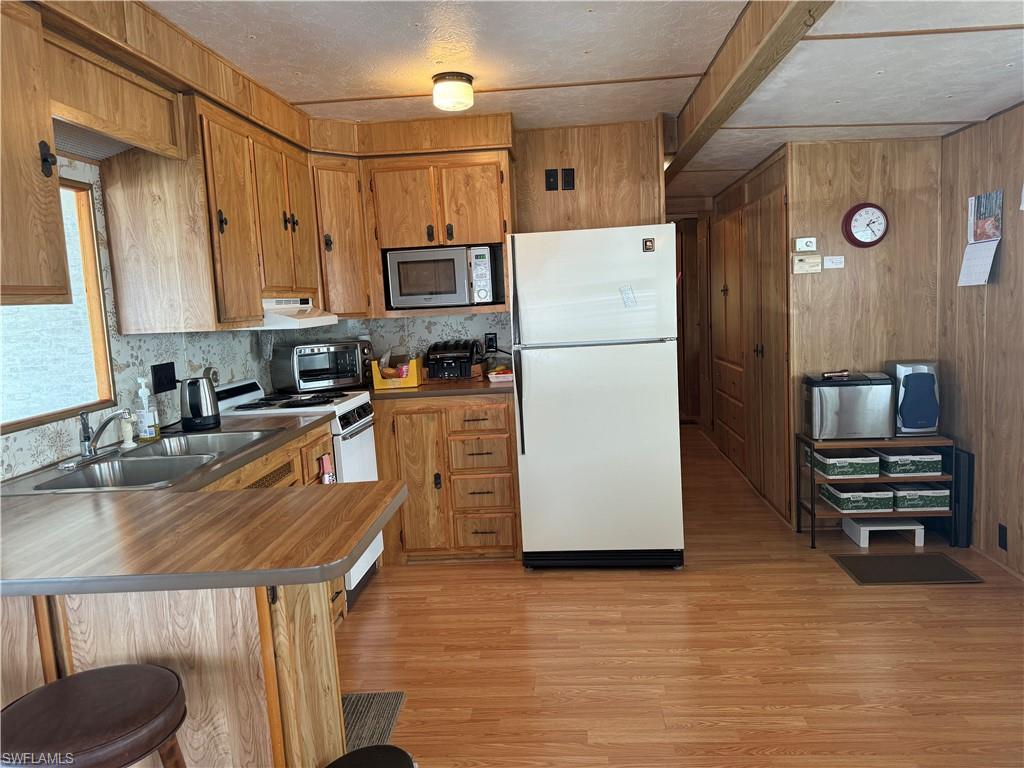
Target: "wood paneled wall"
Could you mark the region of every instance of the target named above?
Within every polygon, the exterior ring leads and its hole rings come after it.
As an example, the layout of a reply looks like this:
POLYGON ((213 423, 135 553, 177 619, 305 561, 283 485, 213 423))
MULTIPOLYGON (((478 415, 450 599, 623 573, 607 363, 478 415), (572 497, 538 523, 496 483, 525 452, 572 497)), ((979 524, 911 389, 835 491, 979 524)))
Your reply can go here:
POLYGON ((664 180, 662 172, 662 128, 659 120, 612 124, 517 131, 513 135, 513 145, 517 232, 535 232, 651 224, 664 222, 664 180), (544 171, 549 168, 575 168, 575 191, 545 191, 544 171))
POLYGON ((943 428, 955 436, 976 456, 973 541, 975 547, 1015 572, 1024 576, 1024 396, 1021 382, 1024 372, 1024 213, 1020 209, 1021 186, 1024 181, 1024 107, 1020 107, 942 140, 941 207, 941 233, 938 278, 938 341, 943 428), (967 197, 998 189, 1003 189, 1003 236, 987 286, 956 287, 966 239, 967 197), (1001 550, 997 543, 997 524, 1008 526, 1008 551, 1001 550))
POLYGON ((816 236, 821 255, 845 256, 845 268, 790 276, 790 359, 793 431, 802 428, 802 378, 805 373, 840 368, 879 370, 887 359, 936 358, 936 291, 940 139, 936 139, 790 144, 789 149, 789 236, 816 236), (841 219, 852 205, 867 201, 878 203, 887 211, 891 223, 886 238, 874 248, 862 249, 848 245, 841 233, 841 219))

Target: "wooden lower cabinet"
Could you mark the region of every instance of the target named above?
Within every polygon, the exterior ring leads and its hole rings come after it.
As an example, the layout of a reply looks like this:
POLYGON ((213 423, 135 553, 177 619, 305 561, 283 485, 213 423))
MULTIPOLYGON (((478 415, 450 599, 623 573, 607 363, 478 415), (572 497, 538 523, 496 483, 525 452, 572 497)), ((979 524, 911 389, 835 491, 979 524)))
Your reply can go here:
POLYGON ((218 491, 311 485, 319 482, 319 457, 333 453, 333 441, 329 424, 315 429, 208 485, 199 490, 218 491))
POLYGON ((13 596, 0 597, 0 624, 2 628, 2 645, 0 649, 0 707, 4 707, 34 689, 56 678, 56 667, 49 630, 49 622, 45 597, 13 596))
POLYGON ((446 558, 513 557, 521 553, 515 437, 510 428, 512 407, 510 395, 481 395, 384 399, 375 401, 378 472, 382 479, 402 479, 407 483, 409 495, 401 511, 385 529, 385 560, 389 562, 446 558))

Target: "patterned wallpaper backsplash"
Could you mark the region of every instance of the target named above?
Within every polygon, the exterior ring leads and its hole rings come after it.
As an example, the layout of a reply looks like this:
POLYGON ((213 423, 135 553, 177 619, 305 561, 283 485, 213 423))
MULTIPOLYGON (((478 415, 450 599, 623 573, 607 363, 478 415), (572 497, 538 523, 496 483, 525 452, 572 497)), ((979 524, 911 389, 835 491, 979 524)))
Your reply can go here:
MULTIPOLYGON (((393 346, 406 346, 411 354, 422 354, 433 341, 455 338, 483 338, 484 332, 498 333, 498 347, 509 350, 511 342, 509 315, 503 313, 378 320, 343 320, 336 325, 295 331, 150 334, 122 336, 117 331, 117 311, 114 301, 102 196, 98 166, 60 158, 58 167, 61 177, 92 184, 96 232, 106 310, 115 394, 119 408, 138 408, 136 377, 149 377, 151 364, 174 361, 178 377, 199 375, 207 365, 218 369, 221 383, 246 378, 256 378, 269 389, 269 360, 273 344, 369 336, 376 355, 393 346)), ((6 479, 79 453, 79 420, 72 418, 17 432, 0 434, 0 478, 6 479)), ((174 390, 156 397, 163 425, 179 420, 178 393, 174 390)), ((104 444, 120 440, 116 423, 103 437, 104 444)), ((92 413, 91 420, 94 426, 114 409, 92 413)), ((32 343, 46 345, 47 340, 32 339, 32 343)))

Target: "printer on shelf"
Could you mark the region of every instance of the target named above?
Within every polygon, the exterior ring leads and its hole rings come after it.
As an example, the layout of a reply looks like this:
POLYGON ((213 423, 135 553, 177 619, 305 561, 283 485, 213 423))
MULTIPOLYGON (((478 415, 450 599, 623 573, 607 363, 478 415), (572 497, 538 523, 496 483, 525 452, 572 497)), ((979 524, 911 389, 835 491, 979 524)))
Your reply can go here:
POLYGON ((814 440, 843 439, 892 438, 895 433, 895 403, 893 378, 882 372, 861 372, 837 371, 817 375, 807 374, 804 378, 804 430, 814 440))

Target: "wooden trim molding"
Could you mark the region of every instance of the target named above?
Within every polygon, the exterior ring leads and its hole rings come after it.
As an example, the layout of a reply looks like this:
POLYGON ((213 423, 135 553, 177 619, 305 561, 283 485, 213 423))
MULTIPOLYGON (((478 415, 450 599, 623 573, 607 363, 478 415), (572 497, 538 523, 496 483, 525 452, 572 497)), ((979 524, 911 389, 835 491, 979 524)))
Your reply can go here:
POLYGON ((977 33, 1019 30, 1024 30, 1024 24, 1005 24, 998 25, 952 28, 943 28, 900 30, 853 33, 821 34, 817 35, 805 35, 802 40, 809 41, 820 41, 898 37, 977 33))

